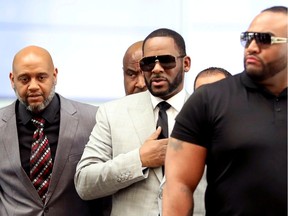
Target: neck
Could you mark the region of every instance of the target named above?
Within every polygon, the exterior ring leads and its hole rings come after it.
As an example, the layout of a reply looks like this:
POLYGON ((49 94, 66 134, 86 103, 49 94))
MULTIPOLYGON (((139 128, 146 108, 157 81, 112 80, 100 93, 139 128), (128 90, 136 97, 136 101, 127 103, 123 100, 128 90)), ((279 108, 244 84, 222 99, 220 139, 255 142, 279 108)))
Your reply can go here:
POLYGON ((274 76, 260 82, 259 84, 263 86, 273 94, 276 96, 278 96, 286 89, 288 85, 287 74, 287 70, 283 71, 274 75, 274 76))

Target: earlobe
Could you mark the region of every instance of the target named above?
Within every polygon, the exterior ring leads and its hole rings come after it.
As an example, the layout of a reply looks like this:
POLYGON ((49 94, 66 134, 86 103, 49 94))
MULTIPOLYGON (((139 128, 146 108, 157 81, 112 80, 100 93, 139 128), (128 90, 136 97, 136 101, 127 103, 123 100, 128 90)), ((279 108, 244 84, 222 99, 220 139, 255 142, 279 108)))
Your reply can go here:
POLYGON ((184 72, 188 72, 190 69, 190 65, 188 66, 189 65, 185 66, 184 67, 184 72))
POLYGON ((185 56, 184 63, 184 72, 188 72, 190 70, 191 60, 189 56, 185 56))

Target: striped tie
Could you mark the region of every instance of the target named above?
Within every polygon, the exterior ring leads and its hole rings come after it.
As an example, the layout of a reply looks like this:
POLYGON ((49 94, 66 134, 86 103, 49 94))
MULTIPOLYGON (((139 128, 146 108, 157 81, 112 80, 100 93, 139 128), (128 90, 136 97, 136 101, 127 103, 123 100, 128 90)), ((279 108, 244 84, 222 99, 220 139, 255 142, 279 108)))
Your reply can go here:
POLYGON ((36 189, 43 203, 45 202, 50 181, 52 172, 52 166, 53 166, 50 148, 48 139, 43 130, 45 121, 43 118, 32 118, 31 120, 36 127, 37 128, 32 136, 34 141, 31 148, 30 165, 30 177, 31 181, 36 189))

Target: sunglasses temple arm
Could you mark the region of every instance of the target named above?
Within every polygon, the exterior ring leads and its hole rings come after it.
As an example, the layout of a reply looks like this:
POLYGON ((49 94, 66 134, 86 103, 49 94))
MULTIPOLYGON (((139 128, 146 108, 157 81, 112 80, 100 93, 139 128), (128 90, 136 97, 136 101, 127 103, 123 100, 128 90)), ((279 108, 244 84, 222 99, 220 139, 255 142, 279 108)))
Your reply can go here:
POLYGON ((276 37, 271 37, 271 44, 280 43, 287 43, 288 42, 288 38, 276 37))

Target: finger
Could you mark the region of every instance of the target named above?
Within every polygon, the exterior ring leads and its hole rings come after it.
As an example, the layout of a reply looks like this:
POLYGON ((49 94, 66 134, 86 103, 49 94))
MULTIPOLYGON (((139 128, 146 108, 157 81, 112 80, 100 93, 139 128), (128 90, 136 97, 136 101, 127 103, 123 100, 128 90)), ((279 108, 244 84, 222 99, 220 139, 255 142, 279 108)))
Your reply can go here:
POLYGON ((161 140, 164 142, 162 142, 166 147, 168 144, 169 138, 165 138, 161 140))
POLYGON ((160 125, 156 130, 157 131, 153 132, 149 138, 150 139, 152 140, 156 140, 160 134, 162 129, 161 129, 160 125))

